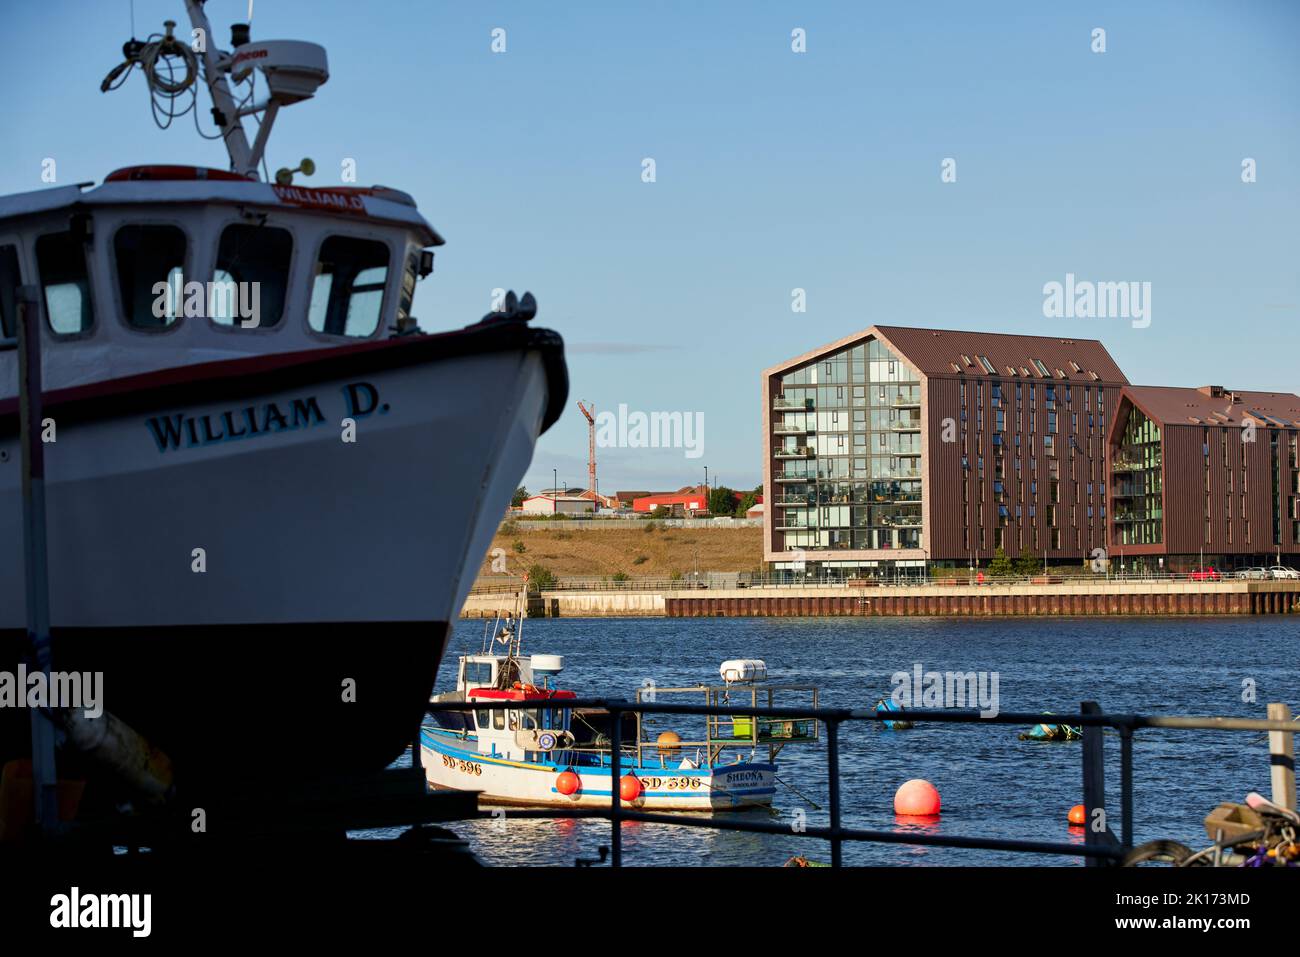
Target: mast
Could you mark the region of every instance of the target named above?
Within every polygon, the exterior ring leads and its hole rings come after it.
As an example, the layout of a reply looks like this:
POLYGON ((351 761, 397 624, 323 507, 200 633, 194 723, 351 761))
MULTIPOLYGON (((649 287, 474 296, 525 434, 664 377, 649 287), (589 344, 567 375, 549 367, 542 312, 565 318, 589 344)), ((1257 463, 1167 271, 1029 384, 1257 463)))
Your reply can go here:
MULTIPOLYGON (((208 87, 215 111, 221 115, 218 122, 222 127, 223 140, 229 156, 232 171, 255 180, 259 179, 257 166, 261 148, 255 154, 248 141, 222 66, 222 57, 219 52, 204 7, 205 0, 186 0, 186 7, 193 27, 203 37, 203 77, 208 87)), ((259 135, 260 146, 264 147, 266 137, 259 135)), ((265 124, 268 134, 270 124, 265 124)))

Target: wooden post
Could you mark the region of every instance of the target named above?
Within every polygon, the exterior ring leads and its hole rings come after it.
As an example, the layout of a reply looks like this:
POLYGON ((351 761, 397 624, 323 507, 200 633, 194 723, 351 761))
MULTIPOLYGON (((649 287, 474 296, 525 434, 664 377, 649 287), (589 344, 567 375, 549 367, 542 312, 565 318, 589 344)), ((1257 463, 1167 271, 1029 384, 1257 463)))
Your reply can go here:
MULTIPOLYGON (((1271 798, 1274 803, 1292 810, 1296 810, 1297 804, 1294 752, 1294 732, 1275 731, 1268 733, 1269 742, 1272 794, 1271 798)), ((1284 703, 1270 703, 1267 707, 1267 716, 1269 720, 1292 722, 1292 717, 1289 707, 1284 703)))
MULTIPOLYGON (((1101 845, 1115 845, 1119 843, 1105 818, 1105 776, 1103 742, 1103 730, 1102 726, 1084 725, 1082 729, 1082 763, 1085 818, 1085 845, 1091 847, 1101 845), (1096 829, 1099 820, 1105 824, 1101 830, 1096 829), (1102 813, 1099 817, 1094 814, 1099 808, 1102 813)), ((1102 710, 1096 702, 1083 702, 1080 709, 1082 714, 1101 714, 1102 710)), ((1106 866, 1109 862, 1101 858, 1089 856, 1085 861, 1085 866, 1106 866)))

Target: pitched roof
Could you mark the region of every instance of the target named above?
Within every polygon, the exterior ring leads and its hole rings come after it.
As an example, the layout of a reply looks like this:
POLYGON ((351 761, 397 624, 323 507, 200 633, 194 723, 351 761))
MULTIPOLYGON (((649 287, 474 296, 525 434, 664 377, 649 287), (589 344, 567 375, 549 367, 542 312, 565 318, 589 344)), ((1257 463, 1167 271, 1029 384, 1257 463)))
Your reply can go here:
POLYGON ((926 376, 949 376, 957 374, 1003 378, 1048 379, 1077 382, 1127 383, 1127 379, 1100 340, 936 329, 902 326, 874 326, 871 331, 876 331, 926 376), (982 362, 986 359, 993 368, 991 373, 982 362))
POLYGON ((1127 386, 1124 392, 1146 415, 1162 425, 1240 425, 1246 418, 1253 418, 1260 427, 1300 428, 1300 396, 1290 393, 1233 390, 1215 386, 1196 387, 1127 386))
POLYGON ((881 325, 854 333, 764 370, 764 376, 780 374, 815 361, 825 354, 839 351, 875 336, 900 353, 905 360, 926 376, 971 376, 1078 382, 1103 382, 1109 384, 1125 384, 1128 380, 1099 340, 881 325), (992 367, 992 373, 982 364, 985 358, 992 367))

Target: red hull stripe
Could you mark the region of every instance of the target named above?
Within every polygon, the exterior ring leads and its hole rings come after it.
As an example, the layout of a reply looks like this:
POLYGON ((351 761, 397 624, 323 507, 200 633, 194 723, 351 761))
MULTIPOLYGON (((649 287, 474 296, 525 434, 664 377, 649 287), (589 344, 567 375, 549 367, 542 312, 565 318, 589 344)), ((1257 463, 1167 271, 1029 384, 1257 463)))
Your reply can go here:
MULTIPOLYGON (((63 420, 89 421, 154 409, 280 391, 323 380, 425 363, 516 350, 541 351, 548 375, 549 398, 542 424, 543 432, 557 419, 567 398, 568 384, 561 337, 549 330, 531 328, 516 320, 488 321, 447 333, 401 337, 285 353, 264 354, 177 367, 44 392, 44 411, 63 420)), ((18 401, 15 397, 0 400, 0 437, 18 432, 18 401)), ((76 348, 71 344, 57 343, 52 348, 76 348)))

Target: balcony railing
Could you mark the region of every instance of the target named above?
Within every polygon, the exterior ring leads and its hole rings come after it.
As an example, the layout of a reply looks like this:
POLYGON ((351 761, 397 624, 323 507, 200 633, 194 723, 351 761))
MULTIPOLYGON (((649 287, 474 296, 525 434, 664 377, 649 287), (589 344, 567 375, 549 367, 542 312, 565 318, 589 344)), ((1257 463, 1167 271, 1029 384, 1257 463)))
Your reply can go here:
POLYGON ((1112 461, 1112 471, 1119 472, 1129 472, 1160 468, 1161 464, 1161 458, 1157 455, 1149 463, 1139 460, 1124 458, 1116 459, 1112 461))
POLYGON ((1112 517, 1114 521, 1121 524, 1138 523, 1149 521, 1158 521, 1162 520, 1162 510, 1155 509, 1149 512, 1141 512, 1121 510, 1117 510, 1112 517))
POLYGON ((919 517, 903 516, 887 516, 880 519, 879 525, 882 527, 899 528, 920 528, 923 520, 919 517))
POLYGON ((781 446, 774 449, 774 456, 778 459, 805 458, 815 455, 815 452, 806 446, 786 447, 781 446))
POLYGON ((779 397, 773 400, 773 410, 787 410, 812 411, 815 407, 814 400, 808 399, 798 402, 779 397))

